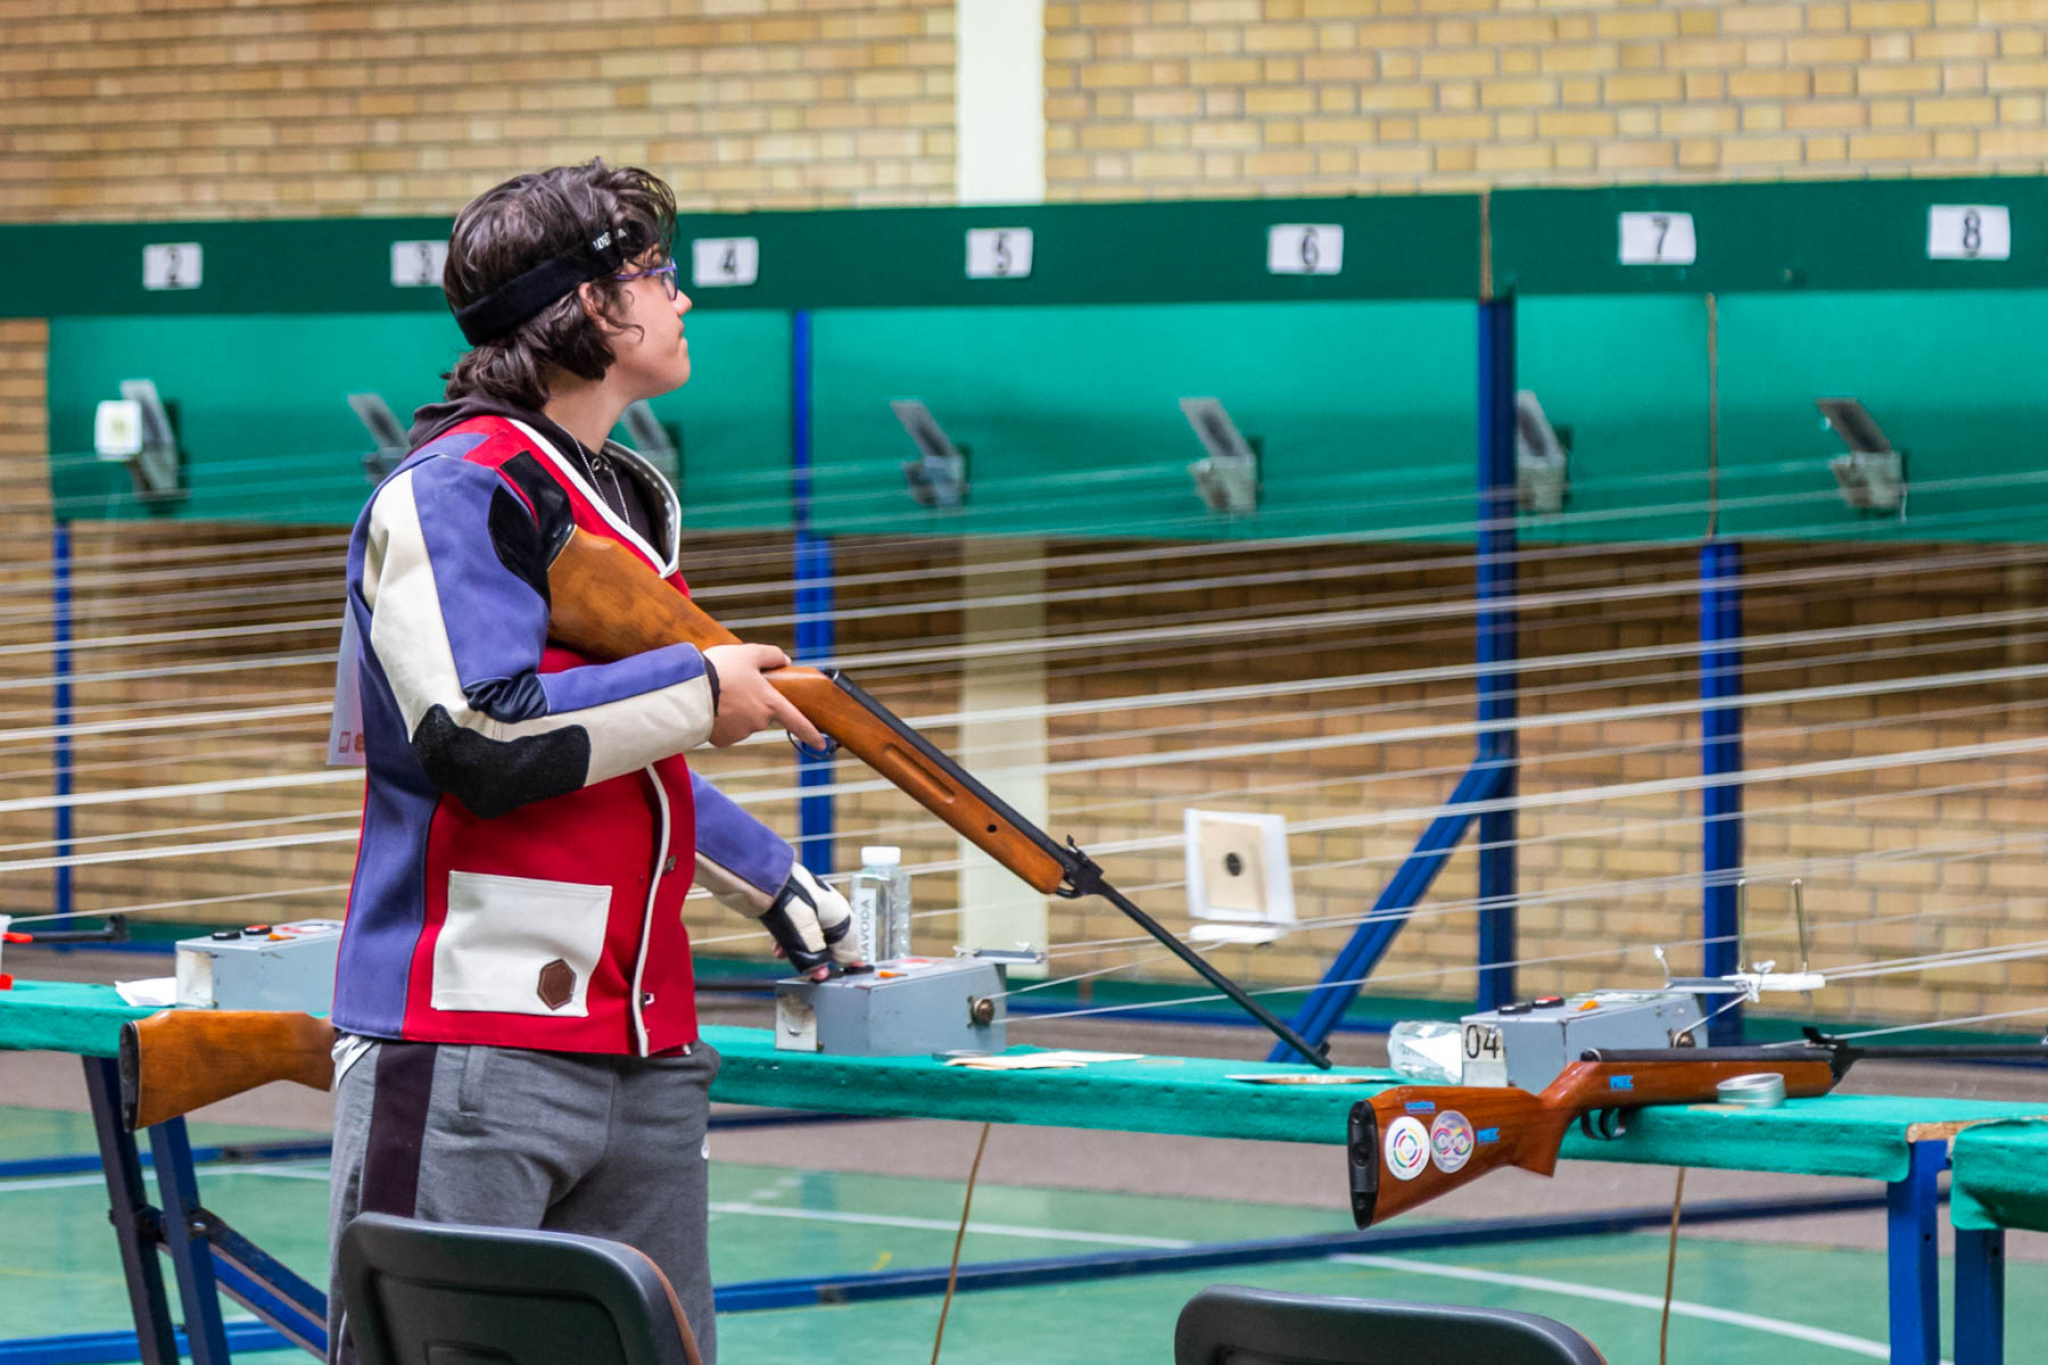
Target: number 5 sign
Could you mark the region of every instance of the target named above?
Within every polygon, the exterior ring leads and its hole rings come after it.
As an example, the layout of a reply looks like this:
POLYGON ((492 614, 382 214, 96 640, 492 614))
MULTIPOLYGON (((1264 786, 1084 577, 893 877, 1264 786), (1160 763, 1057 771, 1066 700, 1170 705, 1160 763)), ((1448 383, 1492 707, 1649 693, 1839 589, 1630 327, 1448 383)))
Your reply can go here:
POLYGON ((1268 269, 1270 274, 1335 275, 1341 273, 1343 260, 1344 230, 1340 224, 1277 224, 1268 228, 1268 269))

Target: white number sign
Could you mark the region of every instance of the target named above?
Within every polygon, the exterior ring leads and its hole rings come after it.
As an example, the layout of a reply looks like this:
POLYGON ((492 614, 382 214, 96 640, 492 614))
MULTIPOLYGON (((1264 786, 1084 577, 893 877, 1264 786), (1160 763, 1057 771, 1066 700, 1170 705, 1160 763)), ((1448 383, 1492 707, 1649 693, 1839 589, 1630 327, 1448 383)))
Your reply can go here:
POLYGON ((149 290, 197 289, 202 283, 203 252, 199 243, 146 244, 143 250, 143 286, 149 290))
POLYGON ((752 237, 695 239, 692 244, 692 281, 694 286, 703 288, 752 286, 757 282, 759 263, 759 240, 752 237))
POLYGON ((390 250, 391 280, 392 287, 439 287, 442 283, 448 250, 448 242, 440 240, 402 240, 392 242, 390 250))
POLYGON ((1341 273, 1343 261, 1344 231, 1340 224, 1277 224, 1268 228, 1268 269, 1271 274, 1333 275, 1341 273))
POLYGON ((1697 242, 1693 217, 1690 213, 1624 212, 1619 215, 1619 262, 1624 265, 1690 265, 1696 261, 1697 242))
POLYGON ((2008 260, 2011 254, 2011 230, 2009 209, 2003 206, 1934 205, 1929 208, 1927 254, 1930 259, 2008 260))
POLYGON ((1028 228, 969 229, 966 235, 966 274, 969 279, 1025 278, 1031 274, 1033 254, 1033 231, 1028 228))

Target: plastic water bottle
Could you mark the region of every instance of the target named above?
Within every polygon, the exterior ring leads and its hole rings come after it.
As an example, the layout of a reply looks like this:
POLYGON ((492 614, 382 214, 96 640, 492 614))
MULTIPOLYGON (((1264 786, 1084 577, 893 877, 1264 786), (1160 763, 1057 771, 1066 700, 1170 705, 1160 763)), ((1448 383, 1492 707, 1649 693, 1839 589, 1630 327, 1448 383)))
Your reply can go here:
POLYGON ((850 900, 864 947, 873 961, 886 961, 909 957, 911 906, 908 874, 901 865, 901 849, 891 846, 869 846, 861 848, 862 867, 852 880, 850 900))
POLYGON ((1404 1076, 1419 1081, 1459 1084, 1462 1079, 1463 1058, 1460 1025, 1450 1020, 1400 1021, 1390 1029, 1388 1037, 1389 1066, 1404 1076))

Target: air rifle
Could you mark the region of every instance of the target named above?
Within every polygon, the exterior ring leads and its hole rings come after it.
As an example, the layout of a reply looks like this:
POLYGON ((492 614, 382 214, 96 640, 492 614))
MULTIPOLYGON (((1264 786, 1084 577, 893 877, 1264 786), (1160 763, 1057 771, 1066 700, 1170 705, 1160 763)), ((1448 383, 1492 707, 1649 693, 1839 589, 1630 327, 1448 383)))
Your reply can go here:
POLYGON ((2048 1060, 2048 1043, 1860 1048, 1808 1028, 1806 1043, 1791 1046, 1587 1051, 1538 1094, 1509 1087, 1397 1086, 1352 1106, 1346 1145, 1354 1222, 1362 1229, 1428 1201, 1501 1166, 1517 1166, 1548 1177, 1557 1165, 1562 1141, 1574 1122, 1593 1138, 1617 1138, 1625 1128, 1625 1112, 1654 1105, 1714 1103, 1721 1081, 1766 1074, 1782 1078, 1787 1099, 1826 1095, 1857 1060, 2048 1060))
MULTIPOLYGON (((1108 883, 1101 868, 1071 841, 1062 846, 994 794, 907 724, 836 670, 791 666, 769 672, 771 684, 837 746, 853 754, 1035 890, 1064 898, 1098 895, 1124 913, 1215 987, 1317 1067, 1329 1068, 1327 1057, 1108 883)), ((621 545, 571 529, 549 563, 549 636, 568 647, 591 657, 616 659, 683 642, 706 648, 740 641, 621 545)))

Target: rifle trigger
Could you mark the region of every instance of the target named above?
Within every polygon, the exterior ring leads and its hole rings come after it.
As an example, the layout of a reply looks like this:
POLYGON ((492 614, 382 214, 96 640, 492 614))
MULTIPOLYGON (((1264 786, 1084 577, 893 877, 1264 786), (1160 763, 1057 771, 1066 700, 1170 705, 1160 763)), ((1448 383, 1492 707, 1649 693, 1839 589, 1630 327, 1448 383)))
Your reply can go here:
POLYGON ((822 747, 813 749, 802 742, 794 735, 785 733, 787 740, 800 757, 818 760, 828 759, 840 749, 839 741, 831 735, 824 735, 825 742, 822 747))
POLYGON ((1582 1133, 1589 1139, 1599 1141, 1612 1141, 1624 1135, 1627 1130, 1625 1112, 1617 1109, 1604 1109, 1580 1114, 1578 1122, 1582 1133))

